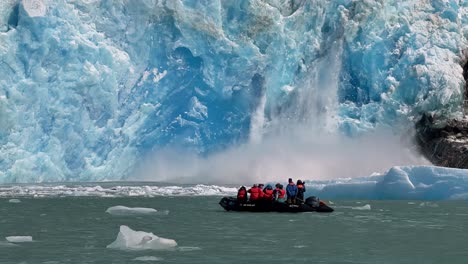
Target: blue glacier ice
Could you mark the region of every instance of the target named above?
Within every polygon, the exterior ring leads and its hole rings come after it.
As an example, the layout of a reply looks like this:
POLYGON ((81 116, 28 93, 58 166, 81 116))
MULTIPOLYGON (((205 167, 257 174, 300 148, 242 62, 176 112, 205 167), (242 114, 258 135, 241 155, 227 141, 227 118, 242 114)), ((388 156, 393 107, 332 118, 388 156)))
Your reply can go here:
POLYGON ((335 199, 395 199, 418 200, 468 200, 468 171, 463 169, 459 169, 430 166, 395 166, 386 172, 381 174, 376 174, 371 176, 363 177, 322 181, 311 181, 307 182, 307 194, 313 195, 317 195, 322 198, 335 199))
POLYGON ((91 181, 128 179, 146 156, 165 149, 181 149, 195 155, 207 156, 242 144, 256 144, 274 133, 288 133, 288 128, 300 125, 311 138, 317 131, 352 137, 372 132, 381 127, 390 127, 403 133, 426 112, 442 119, 462 116, 464 82, 461 65, 468 48, 468 2, 463 0, 400 1, 394 0, 287 0, 250 0, 232 1, 210 0, 2 0, 0 8, 0 182, 91 181))

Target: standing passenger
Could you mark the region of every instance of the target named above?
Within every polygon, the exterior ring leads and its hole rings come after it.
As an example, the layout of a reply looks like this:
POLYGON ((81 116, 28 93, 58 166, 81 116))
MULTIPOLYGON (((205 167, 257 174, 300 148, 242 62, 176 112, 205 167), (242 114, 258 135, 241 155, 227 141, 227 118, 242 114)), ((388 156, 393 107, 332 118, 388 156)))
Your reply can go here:
POLYGON ((297 187, 298 191, 297 195, 297 199, 299 203, 304 203, 304 193, 306 192, 305 183, 300 180, 298 180, 297 183, 297 187))
POLYGON ((288 186, 286 187, 287 197, 287 203, 290 204, 295 204, 296 200, 297 193, 298 191, 297 187, 292 180, 292 178, 289 178, 288 181, 288 186))

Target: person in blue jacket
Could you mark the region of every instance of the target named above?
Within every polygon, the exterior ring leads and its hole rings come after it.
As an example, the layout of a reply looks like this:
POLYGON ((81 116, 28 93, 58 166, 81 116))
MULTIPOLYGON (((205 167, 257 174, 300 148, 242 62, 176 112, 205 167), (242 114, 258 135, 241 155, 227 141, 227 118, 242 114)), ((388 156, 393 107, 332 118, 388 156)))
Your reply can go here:
POLYGON ((289 178, 287 188, 286 186, 287 202, 289 204, 295 204, 296 202, 296 197, 298 192, 298 188, 297 187, 293 181, 292 178, 289 178))

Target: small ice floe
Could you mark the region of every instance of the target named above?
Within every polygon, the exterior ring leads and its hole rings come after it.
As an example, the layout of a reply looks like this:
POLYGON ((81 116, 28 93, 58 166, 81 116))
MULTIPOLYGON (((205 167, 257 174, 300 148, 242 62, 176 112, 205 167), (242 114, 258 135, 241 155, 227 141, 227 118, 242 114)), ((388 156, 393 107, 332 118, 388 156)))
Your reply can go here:
POLYGON ((10 198, 9 203, 19 203, 22 202, 18 199, 11 199, 10 198))
POLYGON ((143 257, 138 257, 132 260, 137 261, 162 261, 163 259, 158 257, 152 256, 141 256, 143 257))
POLYGON ((106 247, 111 249, 130 250, 156 250, 173 248, 177 246, 176 241, 171 239, 161 238, 151 233, 140 231, 135 231, 128 227, 129 226, 122 225, 115 241, 106 247))
POLYGON ((428 202, 423 202, 418 205, 421 207, 425 207, 436 208, 440 206, 436 203, 428 202))
POLYGON ((361 206, 351 207, 351 209, 356 210, 371 210, 371 205, 369 204, 365 204, 367 205, 361 206))
POLYGON ((359 206, 336 206, 336 208, 340 208, 356 210, 371 210, 371 205, 369 204, 365 204, 367 205, 359 206))
POLYGON ((155 214, 166 215, 170 212, 166 210, 162 211, 159 211, 155 209, 151 208, 136 207, 132 208, 124 206, 118 205, 120 206, 114 206, 107 209, 106 212, 112 215, 124 216, 129 215, 153 215, 155 214))
POLYGON ((33 241, 32 236, 7 236, 9 237, 5 237, 5 238, 8 242, 17 243, 27 242, 31 242, 33 241))

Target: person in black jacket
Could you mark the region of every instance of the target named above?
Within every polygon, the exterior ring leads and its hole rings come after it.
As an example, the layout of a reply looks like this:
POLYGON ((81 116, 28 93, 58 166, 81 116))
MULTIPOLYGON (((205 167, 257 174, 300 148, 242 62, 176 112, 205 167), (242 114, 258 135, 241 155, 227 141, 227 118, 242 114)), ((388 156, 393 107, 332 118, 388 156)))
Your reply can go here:
POLYGON ((298 180, 296 185, 298 190, 297 195, 297 202, 300 203, 304 203, 304 193, 306 192, 305 183, 300 180, 298 180))

